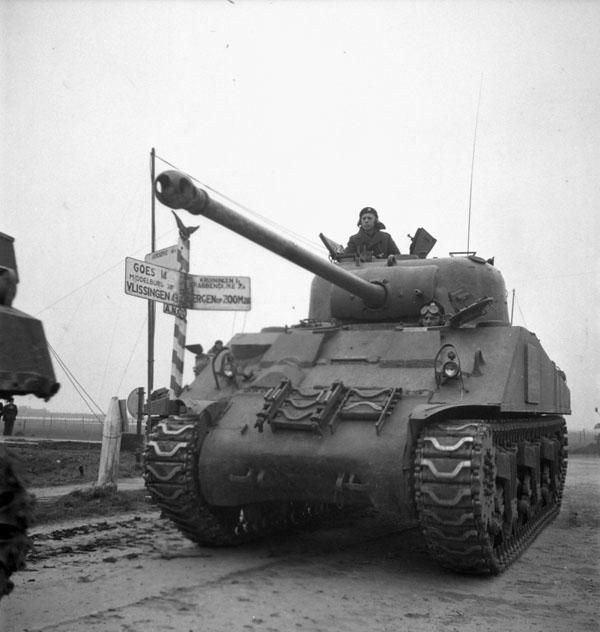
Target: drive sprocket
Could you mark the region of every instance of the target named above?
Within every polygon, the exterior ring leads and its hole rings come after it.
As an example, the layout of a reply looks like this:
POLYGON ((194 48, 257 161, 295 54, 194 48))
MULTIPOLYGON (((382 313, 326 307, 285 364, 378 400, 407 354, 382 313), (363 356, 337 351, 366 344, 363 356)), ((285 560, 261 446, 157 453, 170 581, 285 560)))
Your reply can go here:
POLYGON ((198 465, 205 432, 202 420, 183 416, 172 416, 159 422, 148 437, 145 453, 145 474, 146 486, 165 517, 169 518, 186 537, 200 545, 213 546, 229 546, 242 544, 265 536, 271 533, 308 522, 325 511, 326 505, 279 501, 255 503, 241 506, 217 506, 209 504, 202 493, 198 465))

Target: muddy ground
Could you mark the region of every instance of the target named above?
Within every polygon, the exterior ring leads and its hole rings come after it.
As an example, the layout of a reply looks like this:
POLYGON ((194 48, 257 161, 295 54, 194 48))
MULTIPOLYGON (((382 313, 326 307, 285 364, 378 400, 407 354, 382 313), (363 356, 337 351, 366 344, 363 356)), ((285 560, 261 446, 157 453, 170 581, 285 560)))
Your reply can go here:
POLYGON ((411 525, 400 525, 372 516, 350 516, 342 524, 308 532, 291 534, 245 548, 218 550, 197 547, 185 540, 154 511, 80 523, 56 524, 34 530, 35 546, 26 570, 14 575, 16 589, 0 603, 0 631, 38 631, 75 632, 82 629, 101 632, 142 630, 276 632, 300 631, 355 632, 443 631, 448 632, 503 632, 509 630, 533 632, 598 631, 600 616, 600 458, 571 457, 562 513, 509 570, 494 579, 456 575, 440 569, 429 558, 418 530, 411 525))

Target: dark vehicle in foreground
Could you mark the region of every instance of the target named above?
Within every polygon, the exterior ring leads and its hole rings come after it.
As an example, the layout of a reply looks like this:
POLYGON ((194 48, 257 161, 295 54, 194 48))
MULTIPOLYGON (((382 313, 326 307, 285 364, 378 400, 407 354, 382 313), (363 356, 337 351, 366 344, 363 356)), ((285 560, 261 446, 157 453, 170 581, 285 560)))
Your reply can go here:
POLYGON ((534 333, 509 323, 504 280, 491 261, 472 255, 426 258, 434 240, 419 228, 408 255, 377 259, 346 257, 331 247, 330 262, 253 223, 215 200, 177 171, 159 174, 155 184, 157 197, 164 205, 207 217, 314 273, 309 313, 297 326, 268 327, 259 332, 237 334, 176 400, 152 401, 153 429, 147 441, 144 472, 148 489, 163 511, 189 539, 203 545, 234 545, 285 528, 336 506, 370 506, 418 521, 430 553, 441 565, 460 572, 495 574, 507 568, 559 512, 566 474, 567 455, 565 414, 570 414, 570 397, 564 373, 550 360, 534 333), (423 326, 422 313, 428 304, 445 316, 441 325, 423 326))
MULTIPOLYGON (((10 401, 17 396, 31 394, 47 400, 57 392, 59 386, 55 379, 45 335, 40 321, 12 307, 19 280, 14 249, 14 239, 0 232, 0 400, 10 401)), ((31 500, 20 479, 13 462, 2 445, 0 445, 0 598, 14 588, 9 576, 23 566, 29 546, 27 531, 31 510, 31 500)))

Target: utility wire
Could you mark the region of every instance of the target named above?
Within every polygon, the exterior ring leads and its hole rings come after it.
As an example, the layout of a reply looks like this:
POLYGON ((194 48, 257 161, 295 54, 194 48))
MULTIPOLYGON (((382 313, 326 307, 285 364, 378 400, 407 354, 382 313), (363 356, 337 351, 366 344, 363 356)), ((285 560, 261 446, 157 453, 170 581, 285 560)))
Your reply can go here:
MULTIPOLYGON (((289 235, 316 251, 322 252, 320 245, 290 230, 267 217, 234 200, 198 179, 190 174, 186 174, 201 186, 212 192, 236 207, 257 218, 281 232, 289 235)), ((53 347, 48 343, 49 348, 67 377, 92 413, 97 416, 82 393, 83 392, 100 412, 104 416, 105 414, 85 389, 78 381, 53 347)), ((41 309, 35 314, 38 316, 91 284, 116 268, 123 265, 123 261, 119 260, 84 283, 78 286, 41 309)), ((174 169, 187 173, 159 155, 154 156, 174 169)), ((123 375, 122 382, 139 341, 140 333, 138 337, 132 351, 123 375)), ((174 231, 170 230, 160 236, 162 238, 174 231)), ((246 319, 246 314, 244 314, 244 326, 246 319)), ((136 253, 142 250, 141 247, 136 253)))
MULTIPOLYGON (((65 374, 83 401, 93 414, 101 421, 97 414, 93 411, 85 397, 82 395, 82 391, 85 393, 98 409, 104 418, 105 412, 97 405, 93 399, 81 385, 66 364, 60 357, 54 348, 48 342, 48 346, 56 360, 63 370, 65 374)), ((94 277, 40 310, 36 316, 49 309, 79 291, 85 288, 92 283, 118 266, 123 266, 123 261, 121 260, 94 277)), ((128 367, 139 340, 139 333, 126 368, 128 367)), ((161 238, 168 234, 174 231, 169 231, 160 236, 161 238)), ((124 372, 121 384, 125 375, 124 372)))
POLYGON ((118 310, 117 316, 114 320, 111 338, 110 343, 108 347, 108 351, 106 354, 106 358, 104 370, 101 381, 99 390, 102 392, 104 388, 106 382, 106 378, 108 373, 109 364, 111 357, 113 347, 117 330, 119 325, 120 312, 118 310))
POLYGON ((90 405, 89 402, 93 403, 103 417, 105 415, 104 411, 100 408, 91 396, 76 378, 53 347, 48 342, 48 347, 58 363, 65 373, 67 377, 86 404, 92 414, 100 421, 102 421, 100 418, 90 405), (87 396, 88 400, 83 397, 82 392, 87 396))
POLYGON ((470 242, 471 216, 472 199, 473 181, 474 167, 476 143, 478 123, 482 89, 483 77, 483 73, 481 76, 478 99, 475 125, 473 141, 470 180, 469 192, 468 215, 467 245, 467 252, 469 252, 470 242))
MULTIPOLYGON (((78 286, 66 294, 60 297, 53 302, 46 306, 36 313, 36 317, 77 292, 85 288, 89 285, 117 267, 123 265, 123 260, 121 259, 116 263, 82 284, 78 286)), ((160 235, 161 239, 170 234, 176 231, 176 229, 172 229, 160 235)), ((145 248, 141 248, 136 251, 136 255, 145 248)))
POLYGON ((119 392, 134 354, 136 350, 140 340, 141 335, 145 328, 147 323, 147 316, 146 319, 143 321, 138 333, 136 340, 128 360, 124 368, 121 380, 117 388, 117 392, 119 392))
POLYGON ((323 249, 321 245, 301 235, 290 230, 286 227, 257 212, 241 203, 236 201, 180 168, 161 157, 157 155, 156 157, 169 166, 185 174, 201 186, 217 195, 222 199, 225 200, 237 208, 258 219, 281 232, 290 236, 317 252, 322 253, 323 249))
POLYGON ((101 416, 104 416, 104 412, 95 402, 75 377, 63 360, 55 355, 55 358, 74 388, 86 405, 92 414, 100 421, 102 421, 101 417, 95 412, 90 404, 90 401, 97 408, 101 416))
POLYGON ((77 287, 68 293, 59 298, 52 303, 46 306, 39 311, 36 315, 37 316, 56 305, 57 304, 80 290, 86 287, 90 284, 118 266, 119 265, 123 265, 123 261, 119 261, 119 262, 110 267, 89 280, 85 283, 77 287))
POLYGON ((524 316, 519 302, 518 299, 517 300, 515 295, 515 299, 517 306, 518 310, 525 328, 529 328, 527 324, 524 316))

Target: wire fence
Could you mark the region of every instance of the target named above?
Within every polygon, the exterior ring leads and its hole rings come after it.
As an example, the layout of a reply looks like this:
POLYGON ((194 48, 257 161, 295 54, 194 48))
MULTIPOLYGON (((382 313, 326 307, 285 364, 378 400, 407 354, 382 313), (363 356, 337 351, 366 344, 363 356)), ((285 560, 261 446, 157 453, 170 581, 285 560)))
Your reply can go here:
POLYGON ((102 433, 103 423, 96 418, 83 415, 79 417, 66 417, 58 415, 51 415, 40 417, 18 415, 16 419, 12 435, 16 437, 20 436, 28 437, 54 439, 100 441, 102 440, 102 433))
MULTIPOLYGON (((95 417, 90 415, 72 416, 56 415, 34 416, 18 415, 13 432, 13 436, 19 436, 37 438, 96 441, 102 441, 103 423, 95 417)), ((587 430, 581 430, 569 431, 569 447, 573 449, 584 447, 598 442, 599 431, 587 430)), ((135 426, 130 420, 128 427, 122 430, 126 431, 135 431, 135 426)))
POLYGON ((598 442, 599 441, 598 437, 600 433, 599 431, 595 431, 582 429, 583 430, 569 431, 568 435, 569 439, 569 448, 574 449, 584 447, 598 442))

